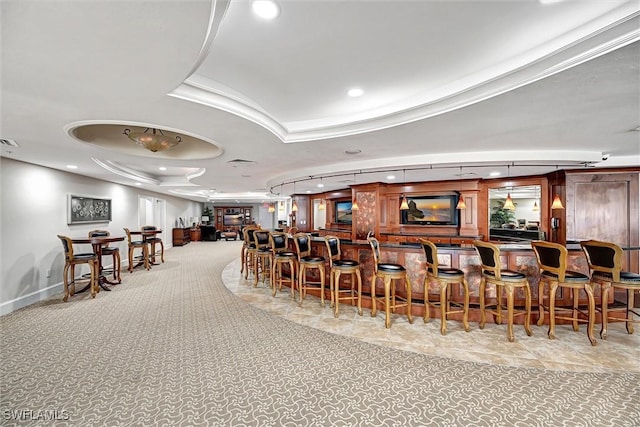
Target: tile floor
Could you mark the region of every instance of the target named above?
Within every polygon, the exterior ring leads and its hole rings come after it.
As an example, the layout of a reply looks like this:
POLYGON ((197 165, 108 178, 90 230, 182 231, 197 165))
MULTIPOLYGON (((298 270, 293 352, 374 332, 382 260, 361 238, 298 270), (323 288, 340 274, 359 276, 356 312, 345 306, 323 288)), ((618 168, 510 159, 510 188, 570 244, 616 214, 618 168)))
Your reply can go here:
POLYGON ((369 309, 363 309, 363 316, 359 316, 355 307, 341 303, 339 318, 335 318, 329 302, 322 308, 317 297, 307 296, 301 307, 292 299, 289 288, 273 297, 267 283, 260 283, 256 289, 251 281, 245 281, 240 274, 240 261, 228 265, 223 272, 223 281, 229 290, 248 303, 294 322, 379 345, 436 356, 501 365, 582 372, 626 371, 640 373, 640 327, 636 327, 636 332, 632 335, 627 334, 623 323, 610 323, 608 340, 600 340, 599 335, 600 326, 596 325, 597 346, 592 347, 587 339, 584 324, 579 332, 574 332, 569 324, 556 326, 556 340, 547 339, 547 326, 532 325, 533 335, 529 338, 521 325, 514 326, 515 342, 509 343, 506 337, 506 325, 496 325, 489 320, 484 330, 480 330, 477 323, 471 322, 471 332, 465 333, 460 322, 448 321, 446 337, 439 333, 439 320, 432 320, 425 325, 421 317, 414 316, 414 324, 409 324, 406 316, 392 315, 391 329, 384 328, 384 312, 378 311, 377 316, 372 319, 369 309))

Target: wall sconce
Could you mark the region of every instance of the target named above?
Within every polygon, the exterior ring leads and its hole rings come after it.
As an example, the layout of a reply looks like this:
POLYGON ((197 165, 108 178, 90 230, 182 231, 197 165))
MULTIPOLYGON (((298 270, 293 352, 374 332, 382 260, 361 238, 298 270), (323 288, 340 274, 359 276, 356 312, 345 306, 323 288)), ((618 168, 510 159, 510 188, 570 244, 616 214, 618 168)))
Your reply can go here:
POLYGON ((554 197, 551 207, 551 209, 564 209, 564 207, 560 198, 558 194, 557 193, 554 197))

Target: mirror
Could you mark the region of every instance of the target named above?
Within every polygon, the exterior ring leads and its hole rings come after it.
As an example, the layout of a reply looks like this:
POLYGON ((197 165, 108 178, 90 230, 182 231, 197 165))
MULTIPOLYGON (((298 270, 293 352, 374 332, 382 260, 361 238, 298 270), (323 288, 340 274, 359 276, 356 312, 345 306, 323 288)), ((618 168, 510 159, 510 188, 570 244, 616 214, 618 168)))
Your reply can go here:
POLYGON ((541 215, 540 211, 541 201, 541 185, 506 187, 489 189, 489 229, 508 229, 540 231, 541 215), (513 204, 512 210, 505 206, 509 195, 513 204))

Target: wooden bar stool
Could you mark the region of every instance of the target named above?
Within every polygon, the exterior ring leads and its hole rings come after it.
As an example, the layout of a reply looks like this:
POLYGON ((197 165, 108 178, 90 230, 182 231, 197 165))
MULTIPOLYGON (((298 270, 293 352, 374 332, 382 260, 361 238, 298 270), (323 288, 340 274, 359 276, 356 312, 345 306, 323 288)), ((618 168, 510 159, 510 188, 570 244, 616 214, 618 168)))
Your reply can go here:
POLYGON ((614 243, 592 240, 580 242, 592 273, 591 278, 592 282, 600 284, 601 290, 601 310, 602 325, 600 335, 603 340, 607 338, 608 321, 625 322, 627 333, 632 335, 634 331, 633 323, 640 323, 632 317, 640 315, 640 311, 634 309, 634 294, 640 291, 640 274, 622 271, 622 260, 623 250, 614 243), (624 290, 627 297, 625 302, 613 307, 609 307, 608 303, 610 290, 614 289, 614 305, 615 303, 615 289, 624 290), (609 316, 609 312, 622 312, 626 314, 623 318, 609 316))
POLYGON ((134 267, 134 253, 135 249, 142 249, 142 260, 141 262, 144 266, 146 270, 150 270, 149 259, 149 243, 144 240, 133 240, 130 230, 128 228, 124 228, 127 237, 128 245, 128 271, 132 274, 134 267))
POLYGON ((278 290, 282 290, 283 283, 288 283, 291 288, 291 298, 295 299, 295 278, 297 253, 289 250, 288 235, 282 232, 274 232, 270 234, 270 246, 272 251, 273 257, 271 276, 272 286, 272 295, 275 297, 278 290), (290 275, 288 279, 283 275, 282 266, 285 264, 289 265, 290 275))
MULTIPOLYGON (((112 255, 113 271, 113 279, 119 282, 120 284, 121 280, 120 272, 121 266, 121 259, 120 252, 118 247, 109 246, 109 243, 102 246, 102 255, 107 256, 112 255)), ((88 238, 97 237, 110 236, 110 232, 107 230, 93 230, 88 233, 88 238)), ((103 271, 107 272, 108 268, 103 271)))
POLYGON ((271 281, 272 251, 269 245, 270 243, 270 231, 260 229, 253 232, 255 247, 255 251, 253 259, 254 281, 254 287, 257 287, 259 279, 264 283, 268 279, 271 285, 271 281))
MULTIPOLYGON (((256 225, 251 225, 244 227, 241 234, 243 242, 241 249, 241 274, 243 273, 246 267, 246 261, 247 257, 246 252, 248 248, 254 245, 253 239, 249 239, 247 232, 252 229, 255 230, 260 228, 256 225)), ((245 277, 246 280, 246 274, 245 277)))
POLYGON ((337 319, 339 315, 339 307, 340 301, 350 301, 352 306, 357 302, 358 315, 362 316, 362 306, 361 302, 362 290, 362 282, 359 262, 354 260, 341 259, 340 238, 330 235, 325 237, 325 244, 329 255, 330 277, 330 282, 331 304, 334 308, 334 315, 337 319), (346 289, 340 289, 340 280, 341 274, 348 274, 350 277, 350 287, 346 289), (357 291, 354 287, 357 282, 357 291))
POLYGON ((462 319, 464 330, 468 333, 470 329, 468 321, 469 305, 469 292, 468 285, 462 270, 449 267, 439 267, 437 249, 434 243, 425 239, 418 239, 422 246, 426 260, 426 270, 424 282, 424 301, 425 307, 424 318, 424 322, 427 323, 429 319, 429 307, 439 308, 441 321, 440 331, 442 335, 446 335, 446 327, 447 317, 452 314, 463 313, 462 319), (455 284, 461 284, 463 288, 464 299, 462 304, 452 301, 451 296, 451 286, 455 284), (438 301, 430 301, 429 292, 429 285, 430 281, 434 281, 438 283, 440 297, 438 301))
POLYGON ((301 306, 310 285, 317 285, 318 283, 310 282, 306 277, 307 270, 317 270, 320 278, 320 303, 323 308, 325 305, 324 292, 325 294, 325 258, 321 256, 317 256, 311 255, 311 238, 310 234, 304 233, 296 233, 293 237, 298 259, 298 287, 300 295, 299 302, 301 306))
POLYGON ((250 273, 252 273, 255 275, 254 265, 254 261, 256 254, 256 248, 254 236, 254 232, 260 228, 254 227, 246 227, 243 232, 244 239, 246 243, 246 248, 243 244, 244 250, 244 266, 245 280, 247 280, 250 273))
POLYGON ((379 262, 380 258, 379 243, 375 237, 369 236, 367 239, 372 249, 374 261, 374 272, 371 283, 371 303, 372 309, 371 316, 375 318, 377 309, 376 288, 376 281, 379 277, 384 283, 384 298, 383 302, 385 311, 385 327, 390 329, 390 314, 395 312, 397 308, 406 307, 406 313, 409 323, 413 323, 412 313, 411 286, 405 267, 398 264, 379 262), (406 297, 402 298, 396 291, 396 280, 404 281, 405 287, 406 297))
POLYGON ((155 226, 148 225, 140 227, 143 234, 143 238, 150 246, 150 250, 149 255, 155 264, 156 247, 156 243, 160 245, 161 262, 164 263, 164 247, 163 240, 155 234, 149 236, 145 236, 144 232, 155 231, 159 229, 155 226))
POLYGON ((597 344, 593 334, 593 328, 595 320, 595 310, 594 285, 588 276, 578 272, 567 270, 567 264, 568 250, 563 246, 555 243, 543 241, 532 241, 531 244, 534 251, 541 271, 538 294, 539 302, 539 317, 537 325, 542 326, 546 307, 549 314, 549 326, 548 335, 550 339, 554 339, 556 319, 571 320, 575 332, 579 330, 579 322, 587 322, 587 336, 593 347, 597 344), (573 307, 557 306, 556 297, 558 288, 571 289, 573 296, 573 307), (586 310, 579 306, 579 290, 584 290, 588 300, 586 310), (549 300, 548 305, 544 305, 544 289, 545 283, 549 289, 549 300))
POLYGON ((91 297, 95 298, 96 293, 99 292, 98 283, 98 261, 97 256, 94 252, 88 253, 74 253, 72 239, 66 236, 59 235, 57 236, 61 241, 63 246, 65 257, 65 264, 63 272, 63 280, 64 294, 63 301, 67 302, 69 296, 75 295, 75 266, 79 264, 88 264, 90 271, 90 278, 89 278, 91 297))
POLYGON ((524 319, 524 328, 527 335, 531 337, 532 333, 530 326, 531 304, 531 295, 529 283, 525 274, 507 269, 502 268, 500 257, 500 250, 496 245, 486 242, 475 240, 473 244, 481 260, 481 279, 479 291, 481 318, 478 328, 483 329, 486 323, 486 312, 492 313, 497 324, 502 324, 502 310, 506 307, 507 315, 507 337, 510 342, 514 342, 513 323, 514 317, 522 315, 524 319), (522 288, 525 294, 525 305, 524 310, 514 310, 514 296, 515 288, 522 288), (486 283, 496 286, 496 304, 486 306, 486 283), (502 301, 502 289, 506 291, 506 305, 502 301))

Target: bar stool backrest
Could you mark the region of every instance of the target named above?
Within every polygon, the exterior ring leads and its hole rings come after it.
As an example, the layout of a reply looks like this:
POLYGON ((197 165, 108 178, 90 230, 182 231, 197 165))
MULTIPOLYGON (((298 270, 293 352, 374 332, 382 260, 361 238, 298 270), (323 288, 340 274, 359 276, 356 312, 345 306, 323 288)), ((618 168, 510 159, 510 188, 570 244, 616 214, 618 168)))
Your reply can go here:
POLYGON ((141 229, 143 231, 152 231, 157 230, 157 227, 152 225, 144 225, 146 226, 142 226, 141 229))
POLYGON ((269 235, 270 237, 270 232, 266 230, 253 230, 254 242, 257 248, 259 249, 268 247, 270 242, 269 235))
POLYGON ((299 261, 303 257, 311 255, 311 245, 310 241, 311 239, 310 234, 301 232, 294 235, 293 237, 299 261))
POLYGON ((282 252, 288 250, 288 235, 283 232, 271 232, 270 235, 270 245, 274 253, 282 252))
POLYGON ((329 257, 329 262, 331 268, 333 265, 333 261, 341 259, 341 254, 340 241, 338 237, 332 235, 325 236, 325 245, 326 245, 329 257))
POLYGON ((501 280, 501 272, 500 249, 494 244, 487 242, 476 240, 473 243, 476 250, 481 260, 482 273, 488 273, 494 276, 496 280, 501 280))
POLYGON ((245 243, 247 246, 255 243, 254 236, 254 232, 260 228, 256 226, 249 226, 244 228, 243 233, 243 239, 245 243))
MULTIPOLYGON (((110 236, 110 232, 106 230, 93 230, 89 231, 88 236, 89 238, 96 237, 106 237, 110 236)), ((107 243, 102 245, 103 249, 109 247, 109 243, 107 243)))
POLYGON ((437 248, 434 243, 428 240, 424 239, 418 239, 423 249, 424 255, 425 253, 427 272, 436 277, 438 276, 438 265, 437 248))
POLYGON ((543 241, 532 241, 531 245, 536 255, 537 261, 539 266, 543 272, 551 273, 557 276, 560 282, 565 282, 565 275, 567 268, 567 261, 568 251, 564 246, 555 243, 543 241))
POLYGON ((623 251, 618 245, 608 242, 591 240, 579 242, 584 252, 590 269, 594 271, 611 274, 612 278, 614 282, 619 282, 622 269, 622 261, 623 251))
POLYGON ((71 239, 69 237, 61 235, 56 236, 61 240, 63 247, 65 255, 65 261, 69 261, 73 259, 73 247, 71 239))
POLYGON ((123 228, 127 237, 128 243, 129 244, 133 243, 132 242, 132 238, 130 230, 127 228, 123 228))
POLYGON ((380 253, 379 244, 378 240, 374 237, 370 235, 367 238, 372 250, 374 261, 374 274, 378 274, 378 265, 380 258, 380 253))

